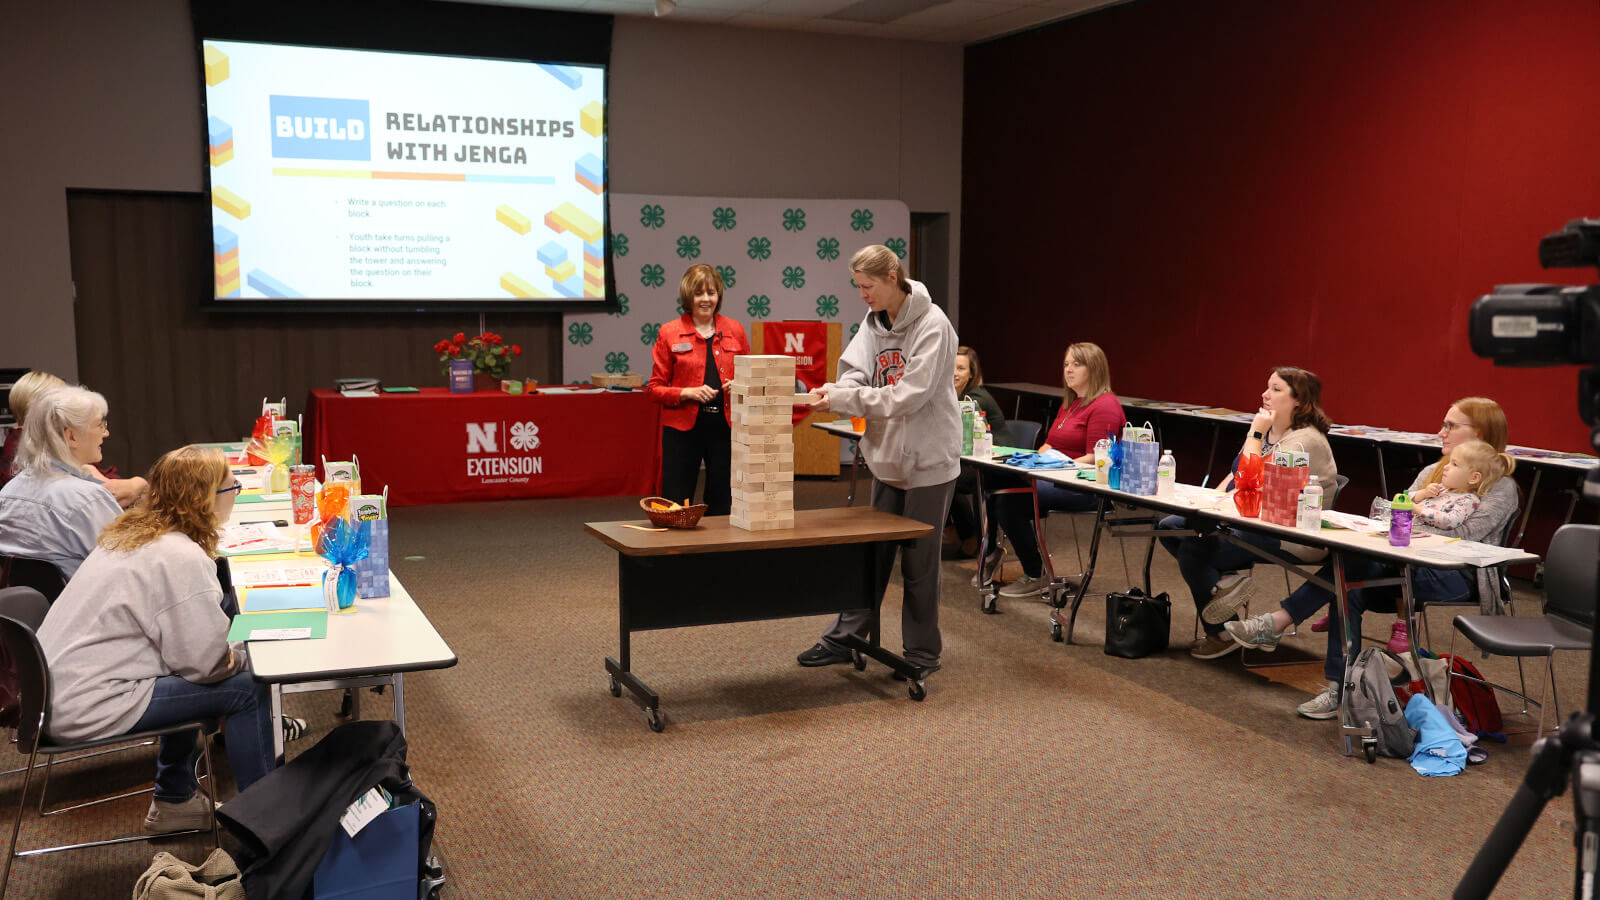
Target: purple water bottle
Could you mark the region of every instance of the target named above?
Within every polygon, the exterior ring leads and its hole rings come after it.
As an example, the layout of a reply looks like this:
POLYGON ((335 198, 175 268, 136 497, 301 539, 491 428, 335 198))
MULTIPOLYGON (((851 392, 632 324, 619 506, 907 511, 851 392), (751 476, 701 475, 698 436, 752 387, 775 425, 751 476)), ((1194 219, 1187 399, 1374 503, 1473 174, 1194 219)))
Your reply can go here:
POLYGON ((1409 546, 1410 540, 1414 506, 1408 494, 1403 492, 1396 495, 1391 506, 1391 511, 1389 535, 1390 546, 1401 547, 1409 546))

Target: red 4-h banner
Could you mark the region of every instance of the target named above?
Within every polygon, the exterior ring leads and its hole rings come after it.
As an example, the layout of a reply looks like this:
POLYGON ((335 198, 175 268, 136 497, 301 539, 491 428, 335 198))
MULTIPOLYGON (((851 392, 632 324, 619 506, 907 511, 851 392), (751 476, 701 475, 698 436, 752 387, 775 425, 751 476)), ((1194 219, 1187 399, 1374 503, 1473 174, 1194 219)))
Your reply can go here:
MULTIPOLYGON (((827 383, 827 323, 819 321, 780 321, 761 323, 763 330, 763 352, 772 355, 788 355, 796 358, 796 393, 808 392, 827 383)), ((793 411, 793 422, 798 425, 809 412, 809 408, 796 406, 793 411)))

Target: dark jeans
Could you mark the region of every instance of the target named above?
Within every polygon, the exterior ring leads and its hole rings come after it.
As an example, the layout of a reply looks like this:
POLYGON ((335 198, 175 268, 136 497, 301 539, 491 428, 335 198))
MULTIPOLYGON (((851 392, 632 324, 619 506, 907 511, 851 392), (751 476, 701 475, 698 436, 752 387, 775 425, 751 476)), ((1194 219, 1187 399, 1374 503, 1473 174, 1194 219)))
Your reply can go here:
MULTIPOLYGON (((273 769, 273 758, 269 690, 265 684, 257 683, 248 669, 214 684, 195 684, 175 675, 157 677, 149 707, 130 731, 135 732, 197 719, 226 718, 227 754, 238 787, 241 791, 273 769)), ((193 768, 199 755, 198 732, 190 731, 161 737, 155 782, 155 799, 165 802, 182 802, 193 796, 197 789, 193 768)))
POLYGON ((705 466, 706 476, 703 500, 708 506, 707 515, 724 516, 731 512, 731 430, 722 412, 698 414, 694 427, 688 432, 665 426, 662 430, 662 496, 677 503, 693 496, 702 460, 705 466))
MULTIPOLYGON (((1193 597, 1197 614, 1210 602, 1213 590, 1223 574, 1250 568, 1262 558, 1213 534, 1201 537, 1164 537, 1159 539, 1164 548, 1176 558, 1181 573, 1193 597)), ((1244 528, 1232 533, 1240 539, 1290 563, 1299 564, 1300 560, 1280 549, 1280 540, 1274 537, 1244 528)), ((1188 518, 1174 515, 1162 519, 1157 527, 1161 530, 1178 530, 1190 527, 1188 518)), ((1205 633, 1214 635, 1223 632, 1223 626, 1202 622, 1205 633)))
MULTIPOLYGON (((1280 605, 1298 625, 1325 606, 1331 606, 1325 662, 1325 678, 1336 683, 1342 683, 1345 667, 1342 627, 1332 593, 1308 581, 1295 590, 1280 605)), ((1415 568, 1413 572, 1413 594, 1415 602, 1439 603, 1463 601, 1472 596, 1474 588, 1469 576, 1462 571, 1415 568)), ((1402 596, 1398 585, 1346 591, 1352 627, 1354 652, 1360 652, 1362 615, 1368 609, 1393 612, 1402 596)), ((1346 559, 1344 569, 1347 582, 1399 577, 1401 566, 1368 557, 1353 556, 1346 559)), ((1332 583, 1333 578, 1332 565, 1324 565, 1317 576, 1332 583)))
MULTIPOLYGON (((1026 575, 1037 578, 1043 572, 1043 563, 1034 526, 1034 511, 1032 498, 1026 493, 996 495, 992 501, 995 517, 1009 539, 1026 575)), ((1099 500, 1095 495, 1065 488, 1051 482, 1035 481, 1038 498, 1039 511, 1042 516, 1050 511, 1071 512, 1087 512, 1097 510, 1099 500)))

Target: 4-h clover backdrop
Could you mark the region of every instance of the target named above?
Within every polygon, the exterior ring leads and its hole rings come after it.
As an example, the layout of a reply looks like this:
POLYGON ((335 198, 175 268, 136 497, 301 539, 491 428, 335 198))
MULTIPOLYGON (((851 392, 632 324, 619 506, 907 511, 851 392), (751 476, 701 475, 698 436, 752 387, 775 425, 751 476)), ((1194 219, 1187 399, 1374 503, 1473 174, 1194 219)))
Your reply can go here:
POLYGON ((757 320, 816 320, 841 322, 846 345, 866 312, 846 270, 849 257, 862 246, 881 242, 905 258, 910 227, 908 207, 901 201, 684 197, 614 193, 611 199, 613 261, 620 310, 612 314, 565 314, 564 381, 587 381, 592 373, 650 372, 650 353, 660 324, 677 317, 677 285, 686 267, 700 262, 716 266, 727 287, 721 313, 742 323, 748 334, 757 320))

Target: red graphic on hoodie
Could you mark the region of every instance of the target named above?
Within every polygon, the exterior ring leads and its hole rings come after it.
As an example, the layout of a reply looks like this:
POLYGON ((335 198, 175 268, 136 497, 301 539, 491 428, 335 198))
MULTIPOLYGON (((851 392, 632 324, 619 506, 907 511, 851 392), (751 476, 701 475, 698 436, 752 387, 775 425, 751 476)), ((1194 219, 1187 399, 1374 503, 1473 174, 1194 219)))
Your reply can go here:
POLYGON ((905 365, 905 358, 900 348, 889 348, 881 351, 877 354, 872 386, 878 387, 895 385, 903 376, 905 365))

